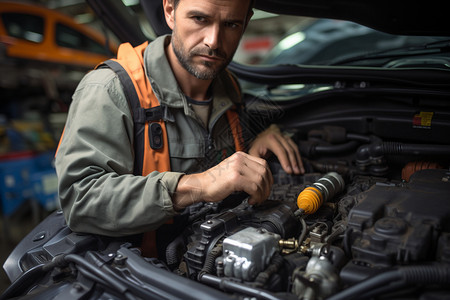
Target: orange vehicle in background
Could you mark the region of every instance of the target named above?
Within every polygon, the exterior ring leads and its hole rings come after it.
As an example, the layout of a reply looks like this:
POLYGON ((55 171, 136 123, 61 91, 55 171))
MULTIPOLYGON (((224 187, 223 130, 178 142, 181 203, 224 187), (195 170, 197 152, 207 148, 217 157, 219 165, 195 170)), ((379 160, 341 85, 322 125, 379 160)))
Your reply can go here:
POLYGON ((6 58, 13 58, 69 65, 88 68, 92 68, 98 63, 115 55, 117 46, 111 45, 103 35, 92 28, 78 23, 72 18, 54 10, 38 5, 15 1, 0 1, 0 48, 6 58))
POLYGON ((26 144, 6 139, 0 139, 0 155, 32 146, 33 150, 52 149, 62 132, 65 122, 72 95, 83 76, 98 64, 116 55, 117 45, 105 37, 102 33, 87 25, 77 23, 74 18, 57 11, 49 9, 43 6, 21 1, 0 1, 0 135, 8 130, 21 133, 21 136, 29 137, 26 144))

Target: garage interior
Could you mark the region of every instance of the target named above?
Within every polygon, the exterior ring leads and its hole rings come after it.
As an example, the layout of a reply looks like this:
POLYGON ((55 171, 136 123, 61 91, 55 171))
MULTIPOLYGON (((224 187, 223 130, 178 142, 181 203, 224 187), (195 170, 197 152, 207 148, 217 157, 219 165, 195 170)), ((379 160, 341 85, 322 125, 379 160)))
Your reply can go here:
MULTIPOLYGON (((0 102, 0 198, 1 202, 0 225, 0 261, 2 266, 8 255, 21 240, 42 220, 49 214, 58 208, 57 181, 56 173, 52 164, 55 151, 66 120, 72 94, 81 78, 90 68, 85 66, 64 64, 53 61, 15 57, 10 56, 7 49, 12 39, 6 34, 0 38, 0 102)), ((289 17, 280 18, 276 15, 257 10, 235 56, 236 61, 249 64, 256 63, 295 25, 301 22, 308 22, 307 18, 289 17)), ((105 27, 84 0, 42 0, 38 1, 26 1, 25 3, 42 6, 69 16, 79 23, 93 28, 108 38, 112 44, 120 42, 105 27)), ((154 34, 139 6, 139 0, 123 0, 124 4, 134 13, 141 22, 143 30, 150 40, 154 34)), ((0 294, 4 291, 10 283, 2 268, 0 272, 0 294)), ((6 2, 0 1, 0 17, 2 7, 6 2)))

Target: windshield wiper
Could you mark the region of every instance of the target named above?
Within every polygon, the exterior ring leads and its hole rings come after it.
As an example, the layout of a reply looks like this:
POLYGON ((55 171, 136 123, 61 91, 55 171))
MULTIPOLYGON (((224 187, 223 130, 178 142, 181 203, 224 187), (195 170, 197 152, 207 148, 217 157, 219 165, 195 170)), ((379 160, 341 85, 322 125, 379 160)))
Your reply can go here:
POLYGON ((341 65, 358 61, 369 59, 390 59, 402 57, 415 56, 427 54, 431 54, 442 53, 450 52, 450 39, 431 42, 423 45, 418 46, 414 46, 404 47, 373 52, 348 58, 340 59, 330 63, 331 66, 341 65))

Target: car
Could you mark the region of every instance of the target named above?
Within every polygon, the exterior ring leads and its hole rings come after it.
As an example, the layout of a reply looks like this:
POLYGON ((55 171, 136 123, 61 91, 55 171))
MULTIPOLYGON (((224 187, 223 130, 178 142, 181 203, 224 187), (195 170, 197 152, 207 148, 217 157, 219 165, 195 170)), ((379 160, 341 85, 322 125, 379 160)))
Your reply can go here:
MULTIPOLYGON (((244 90, 244 104, 249 117, 243 125, 255 134, 275 122, 298 144, 306 170, 304 175, 290 175, 285 173, 276 159, 268 159, 275 180, 269 199, 257 207, 249 205, 245 194, 237 193, 218 203, 201 203, 191 206, 180 215, 181 226, 166 224, 157 233, 158 257, 142 257, 138 236, 115 238, 71 232, 61 211, 56 211, 30 232, 11 253, 3 267, 12 283, 0 299, 46 299, 59 298, 112 299, 331 299, 448 299, 450 294, 450 92, 450 20, 437 1, 402 3, 375 1, 326 0, 319 3, 306 0, 257 0, 256 8, 273 13, 351 21, 394 35, 441 37, 438 41, 346 57, 332 64, 308 65, 294 62, 280 65, 246 65, 231 63, 230 68, 240 81, 256 83, 267 88, 244 90)), ((114 22, 121 26, 115 29, 125 37, 127 30, 134 46, 142 42, 135 34, 140 29, 124 15, 126 10, 108 10, 113 5, 106 0, 88 0, 94 10, 105 18, 114 32, 114 22)), ((147 0, 139 2, 151 21, 160 25, 153 27, 158 35, 166 33, 167 27, 159 14, 161 2, 147 0)))
POLYGON ((92 28, 77 22, 71 17, 55 10, 49 9, 43 6, 19 1, 0 1, 0 42, 5 56, 11 59, 15 59, 56 64, 61 64, 76 67, 93 68, 99 63, 115 55, 117 47, 113 43, 109 43, 103 34, 92 28))
POLYGON ((446 39, 446 37, 396 35, 383 32, 374 29, 354 22, 341 20, 322 18, 312 20, 307 26, 301 24, 289 31, 285 37, 273 47, 260 63, 265 65, 286 64, 329 65, 336 65, 344 59, 366 55, 377 52, 388 50, 411 47, 446 39))
POLYGON ((4 100, 4 106, 9 108, 6 112, 2 106, 2 113, 11 118, 20 117, 17 111, 21 111, 30 106, 41 107, 41 111, 47 111, 53 105, 52 111, 62 112, 66 111, 68 99, 85 73, 101 62, 114 56, 117 51, 117 44, 114 38, 108 38, 102 33, 90 26, 79 23, 72 17, 40 5, 22 1, 8 1, 0 0, 0 72, 9 76, 3 76, 0 82, 0 95, 4 100))

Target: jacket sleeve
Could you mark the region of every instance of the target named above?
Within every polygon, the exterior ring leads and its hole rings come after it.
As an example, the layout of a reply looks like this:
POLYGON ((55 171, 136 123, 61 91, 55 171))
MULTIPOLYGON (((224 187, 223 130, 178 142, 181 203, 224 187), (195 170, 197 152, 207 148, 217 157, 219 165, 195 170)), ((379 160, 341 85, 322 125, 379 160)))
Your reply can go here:
POLYGON ((132 174, 134 157, 133 146, 133 122, 128 105, 116 75, 110 69, 99 69, 86 75, 74 93, 62 139, 56 155, 55 164, 58 177, 58 184, 60 203, 68 225, 73 231, 113 236, 121 236, 139 233, 155 229, 175 214, 171 199, 182 173, 170 172, 153 172, 147 176, 136 176, 132 174))

